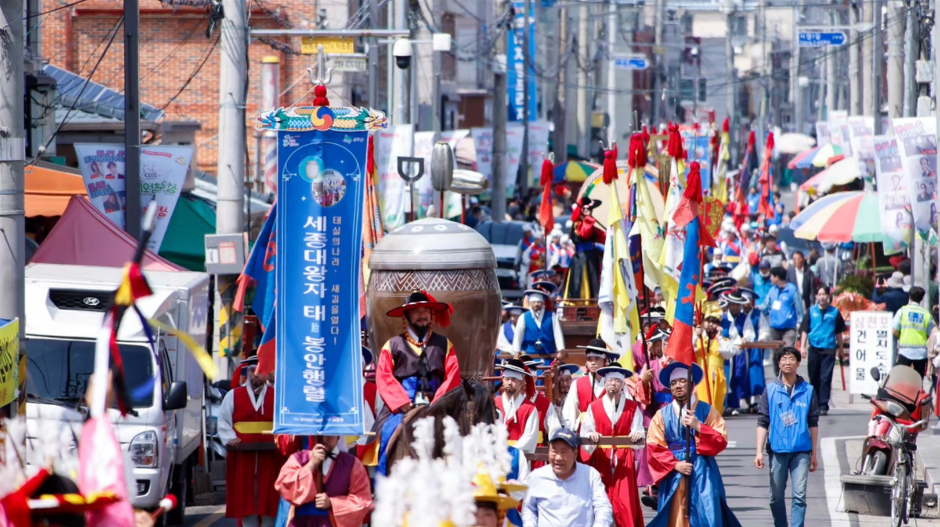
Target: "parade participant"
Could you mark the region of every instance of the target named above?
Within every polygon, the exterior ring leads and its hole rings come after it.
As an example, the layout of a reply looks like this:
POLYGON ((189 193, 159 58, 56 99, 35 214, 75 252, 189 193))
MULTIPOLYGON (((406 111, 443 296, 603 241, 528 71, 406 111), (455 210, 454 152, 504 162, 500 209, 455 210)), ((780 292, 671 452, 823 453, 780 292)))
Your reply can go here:
POLYGON ((713 252, 711 261, 704 266, 704 272, 708 275, 712 275, 713 271, 720 269, 723 262, 724 251, 720 247, 713 250, 713 252))
POLYGON ((926 375, 927 355, 927 350, 926 346, 927 338, 936 326, 930 312, 919 305, 925 295, 924 289, 918 286, 910 288, 909 297, 909 303, 900 309, 894 317, 892 324, 893 332, 898 344, 896 364, 910 366, 923 377, 926 375))
POLYGON ((609 360, 618 358, 616 354, 610 351, 604 341, 598 338, 593 340, 586 346, 577 346, 585 351, 585 374, 574 382, 574 389, 570 390, 566 399, 563 411, 564 421, 570 425, 572 430, 580 430, 582 413, 586 411, 590 404, 605 393, 603 380, 595 373, 601 368, 607 365, 609 360))
POLYGON ((749 259, 752 270, 750 274, 750 279, 751 287, 755 292, 757 296, 757 302, 762 303, 769 293, 772 283, 770 274, 771 266, 769 261, 764 260, 760 260, 759 256, 755 253, 751 253, 749 259))
MULTIPOLYGON (((552 403, 544 393, 533 389, 534 393, 529 397, 529 401, 535 405, 539 416, 539 438, 538 445, 543 446, 547 445, 547 436, 549 414, 552 403)), ((544 364, 541 360, 531 358, 527 355, 522 355, 519 358, 529 370, 541 386, 541 380, 539 380, 540 372, 538 368, 544 364)))
POLYGON ((532 243, 523 255, 523 265, 526 270, 527 277, 526 284, 531 287, 532 283, 535 279, 532 274, 537 271, 544 270, 546 265, 546 259, 547 255, 546 248, 543 242, 543 236, 539 233, 534 233, 532 243))
POLYGON ((570 265, 570 258, 562 242, 563 233, 559 230, 553 230, 551 234, 551 240, 548 247, 549 267, 552 268, 559 266, 563 269, 567 269, 570 265))
POLYGON ((539 416, 537 408, 531 401, 534 396, 535 386, 532 380, 533 376, 523 362, 518 359, 507 359, 502 361, 498 368, 501 372, 501 394, 495 397, 495 403, 499 412, 500 422, 506 425, 508 436, 508 445, 520 452, 520 469, 517 479, 523 480, 529 472, 529 463, 524 461, 524 454, 533 454, 539 441, 539 416))
POLYGON ((613 523, 612 508, 600 475, 594 468, 577 462, 580 443, 578 435, 569 429, 560 429, 553 434, 550 440, 548 465, 533 471, 527 481, 529 487, 523 504, 522 517, 524 527, 610 527, 613 523))
POLYGON ((476 522, 474 527, 503 527, 507 512, 514 509, 519 505, 519 501, 498 491, 491 477, 487 474, 480 472, 473 477, 474 492, 474 499, 476 507, 476 522))
POLYGON ((553 354, 565 347, 564 340, 560 325, 556 323, 555 314, 545 308, 549 293, 539 289, 530 289, 525 292, 529 306, 529 310, 517 320, 514 330, 513 351, 516 355, 523 353, 530 355, 541 354, 553 354))
MULTIPOLYGON (((729 382, 728 407, 732 409, 732 415, 738 415, 742 399, 748 407, 756 405, 756 399, 763 391, 764 382, 763 378, 762 349, 746 349, 732 358, 732 372, 729 382)), ((742 342, 757 342, 761 336, 766 336, 766 323, 760 318, 760 312, 752 307, 750 290, 741 288, 722 295, 729 305, 729 310, 722 322, 723 336, 731 341, 732 345, 740 347, 742 342)))
POLYGON ((374 506, 368 473, 362 463, 353 456, 340 450, 341 437, 337 436, 317 436, 314 448, 301 450, 291 455, 281 470, 274 487, 280 495, 292 505, 293 512, 287 523, 288 527, 359 527, 374 506))
MULTIPOLYGON (((382 401, 378 394, 375 382, 374 357, 370 349, 362 344, 363 370, 363 386, 364 400, 368 408, 370 418, 365 421, 367 430, 371 428, 382 406, 382 401)), ((370 444, 367 436, 363 435, 358 439, 355 454, 362 463, 368 466, 375 466, 377 462, 378 444, 374 441, 370 444)))
MULTIPOLYGON (((649 347, 650 366, 646 366, 645 357, 640 358, 639 374, 640 382, 636 384, 635 399, 640 406, 643 416, 643 425, 647 429, 652 419, 663 405, 669 404, 672 400, 672 395, 668 387, 659 382, 658 376, 661 370, 671 361, 663 353, 670 334, 654 326, 645 337, 649 347)), ((635 452, 637 463, 637 484, 641 487, 646 487, 640 502, 656 511, 657 490, 651 473, 649 469, 645 446, 635 452)), ((634 354, 635 366, 638 357, 634 354)))
MULTIPOLYGON (((616 366, 608 366, 598 370, 597 374, 603 376, 606 394, 589 405, 580 433, 596 443, 602 437, 629 437, 635 444, 644 438, 643 416, 636 402, 628 398, 624 391, 625 380, 633 375, 632 371, 616 366)), ((630 447, 583 445, 582 449, 590 456, 589 462, 600 474, 612 506, 615 523, 618 527, 643 527, 643 519, 640 503, 634 453, 630 447)))
POLYGON ((376 422, 376 428, 380 433, 378 472, 386 476, 386 447, 389 439, 400 424, 404 414, 413 409, 415 405, 428 404, 437 398, 460 385, 460 374, 458 360, 452 344, 445 336, 433 332, 432 325, 447 327, 452 308, 449 304, 438 302, 426 292, 416 291, 409 294, 403 305, 388 312, 387 317, 402 317, 404 332, 386 342, 381 350, 376 375, 377 389, 384 406, 376 422))
POLYGON ((665 305, 664 296, 661 288, 657 286, 653 291, 653 298, 652 307, 660 308, 665 309, 665 305))
POLYGON ((564 298, 596 299, 599 292, 599 282, 601 266, 602 251, 597 245, 603 246, 606 238, 605 231, 596 226, 598 220, 591 215, 591 211, 601 205, 600 201, 583 196, 573 210, 571 217, 573 225, 570 235, 576 250, 570 264, 564 298))
POLYGON ((240 519, 244 527, 255 527, 259 525, 266 527, 274 525, 279 505, 279 497, 274 486, 279 471, 285 460, 284 456, 276 449, 273 436, 262 434, 273 429, 274 407, 274 390, 268 387, 264 377, 256 374, 257 356, 242 361, 241 365, 248 377, 247 384, 226 392, 220 408, 218 418, 218 436, 226 446, 226 517, 240 519))
POLYGON ((721 320, 715 316, 709 316, 704 319, 703 326, 696 327, 694 331, 695 339, 695 349, 697 361, 707 377, 705 382, 698 385, 697 394, 701 400, 706 401, 720 413, 724 410, 725 397, 727 392, 727 383, 724 371, 724 360, 733 358, 740 350, 733 346, 732 342, 721 335, 721 320))
MULTIPOLYGON (((803 318, 804 312, 803 302, 797 289, 794 285, 787 282, 786 271, 783 267, 773 267, 770 272, 771 281, 773 285, 761 304, 761 311, 768 314, 769 326, 769 339, 778 341, 782 340, 785 347, 792 347, 796 345, 798 327, 803 318)), ((778 372, 776 364, 774 364, 775 376, 778 372)))
POLYGON ((817 469, 818 426, 819 412, 815 390, 796 373, 801 359, 798 351, 791 347, 783 347, 774 354, 781 373, 769 386, 760 400, 757 429, 757 452, 753 463, 759 469, 763 468, 763 451, 765 444, 770 458, 770 505, 775 527, 788 527, 785 496, 788 479, 792 478, 792 497, 790 526, 803 527, 806 508, 806 492, 808 473, 817 469))
MULTIPOLYGON (((647 435, 647 449, 650 469, 659 485, 658 513, 647 527, 741 527, 727 504, 724 487, 715 457, 727 447, 725 422, 718 411, 695 397, 693 387, 688 384, 689 366, 674 361, 660 372, 659 381, 670 388, 675 401, 660 410, 652 420, 647 435), (691 434, 688 457, 686 453, 687 434, 691 434), (688 412, 688 404, 691 396, 691 412, 688 412)), ((699 365, 692 365, 693 385, 700 383, 704 375, 699 365)))
POLYGON ((725 231, 725 237, 719 244, 719 248, 721 248, 723 252, 725 261, 732 264, 737 265, 741 260, 743 250, 738 241, 738 237, 736 232, 733 227, 725 231))
POLYGON ((563 412, 564 405, 571 387, 573 380, 573 375, 577 373, 580 369, 576 364, 566 364, 556 359, 557 367, 553 383, 552 400, 545 419, 544 420, 547 433, 544 437, 550 437, 557 430, 563 428, 571 428, 571 424, 564 419, 563 412))
POLYGON ((497 339, 497 351, 500 353, 506 353, 510 354, 514 353, 513 343, 515 338, 515 326, 522 314, 526 312, 525 308, 514 304, 510 304, 502 308, 508 314, 508 320, 503 323, 497 339))
POLYGON ((838 309, 831 305, 831 295, 828 287, 823 285, 817 288, 816 297, 817 303, 811 307, 803 319, 800 327, 801 337, 801 357, 809 359, 808 370, 811 385, 817 395, 820 415, 828 415, 832 379, 837 350, 842 350, 843 334, 847 329, 845 321, 838 309))

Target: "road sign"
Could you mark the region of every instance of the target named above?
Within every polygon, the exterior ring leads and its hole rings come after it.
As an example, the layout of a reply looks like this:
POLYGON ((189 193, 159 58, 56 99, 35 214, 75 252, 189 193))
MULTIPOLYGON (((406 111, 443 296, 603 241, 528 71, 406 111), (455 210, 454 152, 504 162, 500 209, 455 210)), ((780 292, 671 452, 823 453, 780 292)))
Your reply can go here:
POLYGON ((354 53, 354 44, 353 39, 340 37, 303 37, 301 50, 302 54, 310 55, 317 54, 318 46, 323 45, 325 54, 349 54, 354 53))
POLYGON ((367 62, 366 58, 354 57, 334 57, 330 64, 334 71, 341 72, 365 72, 367 69, 367 62))
POLYGON ((799 47, 814 47, 841 46, 845 44, 847 38, 846 33, 841 31, 831 32, 801 32, 799 34, 799 47))
POLYGON ((649 64, 648 60, 644 55, 637 54, 633 55, 628 55, 615 57, 615 69, 632 70, 644 70, 648 68, 649 64))

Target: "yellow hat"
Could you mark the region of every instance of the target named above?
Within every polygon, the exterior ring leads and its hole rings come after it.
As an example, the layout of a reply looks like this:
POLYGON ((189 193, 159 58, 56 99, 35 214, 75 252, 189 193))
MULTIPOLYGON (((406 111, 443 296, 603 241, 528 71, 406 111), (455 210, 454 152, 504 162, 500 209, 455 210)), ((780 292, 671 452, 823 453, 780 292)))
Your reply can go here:
POLYGON ((520 483, 516 481, 508 482, 505 476, 501 476, 498 481, 496 485, 499 491, 509 493, 524 492, 528 490, 528 486, 520 483))
POLYGON ((498 492, 490 476, 484 473, 477 473, 474 477, 472 481, 476 489, 474 495, 476 501, 492 502, 496 504, 498 510, 502 511, 512 509, 518 507, 519 501, 498 492))

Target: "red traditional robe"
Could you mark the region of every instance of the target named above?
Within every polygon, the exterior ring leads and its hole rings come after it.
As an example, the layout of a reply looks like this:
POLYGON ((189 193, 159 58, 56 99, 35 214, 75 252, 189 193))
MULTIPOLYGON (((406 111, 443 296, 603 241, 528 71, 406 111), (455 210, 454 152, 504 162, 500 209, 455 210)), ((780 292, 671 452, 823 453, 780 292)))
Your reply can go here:
POLYGON ((233 389, 233 405, 232 424, 237 437, 242 441, 238 450, 229 450, 226 455, 226 517, 235 518, 256 515, 276 517, 279 505, 279 497, 274 486, 280 470, 286 458, 276 447, 273 436, 261 432, 273 430, 274 402, 274 389, 265 388, 264 399, 258 411, 254 409, 246 386, 233 389))
MULTIPOLYGON (((309 452, 301 452, 290 457, 280 471, 276 486, 281 496, 295 507, 313 503, 318 493, 324 492, 330 495, 331 506, 328 517, 330 525, 334 527, 360 527, 373 507, 373 502, 368 473, 362 464, 348 454, 334 451, 335 461, 330 462, 320 486, 315 480, 312 471, 305 466, 309 463, 309 452), (337 473, 345 469, 345 474, 337 473)), ((315 521, 298 521, 294 515, 296 509, 292 508, 290 524, 316 525, 315 521)))
MULTIPOLYGON (((636 479, 634 452, 631 448, 600 446, 595 448, 589 462, 600 474, 612 506, 615 523, 618 527, 643 527, 644 524, 636 479)), ((616 424, 612 424, 603 404, 603 399, 596 399, 587 410, 593 418, 597 433, 605 437, 626 437, 630 435, 632 422, 638 407, 636 402, 625 399, 623 410, 616 424)))
POLYGON ((548 437, 545 421, 552 403, 542 392, 538 392, 535 396, 533 402, 538 412, 539 420, 539 445, 543 446, 547 445, 548 437))
MULTIPOLYGON (((377 464, 378 450, 378 442, 373 442, 365 445, 357 445, 355 453, 358 459, 366 466, 374 466, 377 464)), ((377 393, 377 388, 375 383, 370 381, 365 381, 363 387, 364 395, 364 399, 367 405, 372 412, 374 417, 377 417, 376 409, 377 393)))
POLYGON ((404 407, 414 402, 399 379, 417 375, 419 359, 422 353, 428 353, 431 370, 430 374, 433 378, 436 368, 441 367, 443 380, 433 395, 435 399, 460 385, 461 380, 458 359, 452 343, 441 335, 432 334, 424 351, 405 341, 407 349, 399 352, 403 364, 398 364, 390 347, 394 338, 385 344, 380 352, 376 375, 377 392, 390 412, 397 413, 404 407), (439 360, 442 364, 438 365, 439 360))
POLYGON ((508 433, 508 442, 509 446, 514 446, 523 436, 526 424, 530 416, 535 413, 538 420, 538 411, 535 405, 526 398, 512 416, 507 416, 503 405, 502 396, 498 394, 495 398, 495 403, 502 417, 502 422, 506 425, 508 433))

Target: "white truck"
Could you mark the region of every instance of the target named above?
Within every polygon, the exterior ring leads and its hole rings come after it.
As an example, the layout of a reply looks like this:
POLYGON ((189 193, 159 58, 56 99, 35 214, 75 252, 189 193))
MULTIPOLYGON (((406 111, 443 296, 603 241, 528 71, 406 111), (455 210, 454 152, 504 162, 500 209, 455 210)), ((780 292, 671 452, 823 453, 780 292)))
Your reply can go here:
MULTIPOLYGON (((169 523, 181 523, 194 467, 198 462, 204 429, 203 409, 205 389, 204 374, 192 356, 174 336, 154 329, 152 347, 138 316, 128 309, 121 323, 118 338, 128 389, 131 394, 132 412, 124 417, 114 408, 108 410, 122 449, 129 455, 134 483, 131 501, 136 508, 153 509, 168 492, 176 495, 179 506, 168 516, 169 523)), ((85 390, 93 368, 94 343, 112 294, 120 284, 122 270, 117 268, 48 264, 30 264, 26 270, 26 325, 28 368, 27 383, 27 435, 28 461, 42 464, 39 452, 29 452, 29 446, 41 431, 39 418, 67 421, 78 438, 83 420, 85 390)), ((143 272, 154 294, 137 303, 144 316, 188 333, 205 347, 209 316, 209 274, 191 272, 143 272)))

